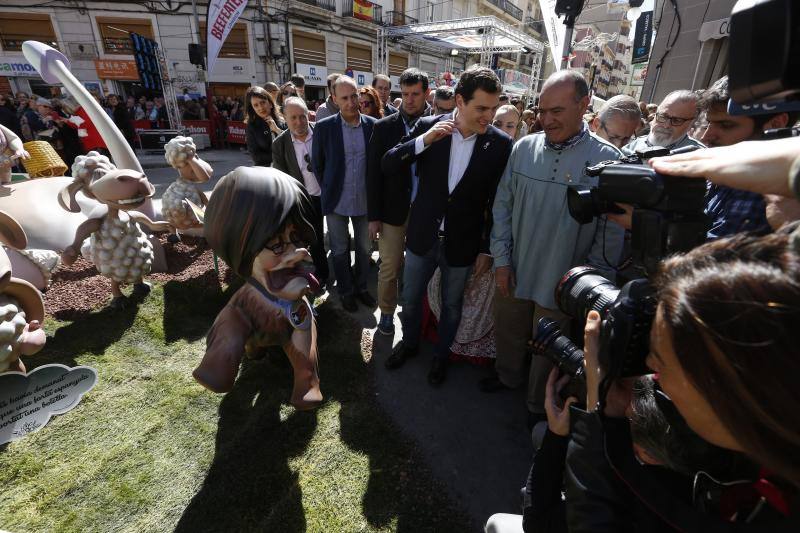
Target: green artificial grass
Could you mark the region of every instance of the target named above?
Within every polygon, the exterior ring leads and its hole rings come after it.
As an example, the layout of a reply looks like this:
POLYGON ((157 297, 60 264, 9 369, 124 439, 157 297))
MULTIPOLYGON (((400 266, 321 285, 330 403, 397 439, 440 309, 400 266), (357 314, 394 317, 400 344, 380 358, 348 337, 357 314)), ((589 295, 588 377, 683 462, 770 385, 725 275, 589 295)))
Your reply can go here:
POLYGON ((190 375, 205 350, 204 335, 234 287, 224 293, 190 281, 156 285, 149 296, 124 311, 97 311, 72 322, 46 321, 47 345, 41 353, 25 359, 29 369, 48 363, 91 366, 98 371, 98 383, 75 410, 53 418, 42 430, 0 448, 0 529, 16 532, 173 531, 357 532, 361 531, 442 532, 471 530, 469 522, 455 507, 422 463, 418 451, 393 428, 377 404, 370 380, 369 350, 362 349, 362 329, 347 316, 323 304, 320 311, 321 384, 327 401, 315 412, 297 412, 287 403, 291 388, 291 367, 280 352, 258 360, 246 360, 233 392, 218 396, 197 385, 190 375))

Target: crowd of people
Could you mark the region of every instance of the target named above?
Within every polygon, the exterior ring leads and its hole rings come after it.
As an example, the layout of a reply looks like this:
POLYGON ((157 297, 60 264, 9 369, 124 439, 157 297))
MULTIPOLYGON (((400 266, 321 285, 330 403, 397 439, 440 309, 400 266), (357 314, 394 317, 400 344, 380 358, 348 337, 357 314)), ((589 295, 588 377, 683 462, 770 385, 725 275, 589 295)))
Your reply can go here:
POLYGON ((800 438, 793 410, 800 402, 793 378, 798 360, 791 356, 790 332, 800 316, 799 251, 792 221, 800 218, 800 205, 787 186, 766 186, 751 178, 753 166, 741 161, 745 153, 783 179, 800 167, 798 143, 763 149, 780 141, 758 141, 766 129, 792 126, 799 116, 784 112, 750 116, 729 115, 727 77, 703 91, 675 90, 653 105, 620 95, 591 110, 588 84, 577 71, 560 71, 549 78, 532 106, 506 95, 494 71, 474 66, 462 74, 456 87, 431 88, 426 74, 412 67, 399 77, 401 97, 390 103, 390 80, 377 75, 371 87, 360 87, 348 75, 330 74, 326 101, 308 105, 300 81, 250 88, 243 103, 249 149, 255 164, 279 168, 303 184, 314 205, 315 242, 308 243, 322 291, 336 292, 344 310, 354 312, 361 306, 380 310, 377 334, 393 335, 398 302, 402 301, 402 338, 382 362, 390 372, 418 354, 427 337, 434 345, 427 381, 440 388, 455 355, 492 357, 495 372, 477 385, 487 394, 525 387, 529 429, 541 427, 521 514, 491 516, 486 531, 593 531, 730 530, 796 531, 799 478, 793 460, 800 438), (594 310, 585 317, 568 317, 554 300, 554 290, 566 271, 588 264, 613 281, 630 251, 631 210, 579 223, 568 213, 567 188, 590 188, 598 183, 585 167, 657 147, 676 149, 696 146, 700 151, 649 160, 661 173, 710 178, 704 209, 710 223, 705 246, 667 259, 651 279, 660 300, 650 335, 649 375, 615 380, 600 399, 604 369, 598 359, 602 318, 594 310), (547 358, 528 355, 538 318, 549 317, 567 331, 578 322, 584 331, 586 397, 560 397, 567 380, 547 358), (378 240, 378 299, 366 289, 373 243, 378 240), (733 152, 706 157, 725 146, 733 152), (335 288, 327 265, 330 252, 335 288))

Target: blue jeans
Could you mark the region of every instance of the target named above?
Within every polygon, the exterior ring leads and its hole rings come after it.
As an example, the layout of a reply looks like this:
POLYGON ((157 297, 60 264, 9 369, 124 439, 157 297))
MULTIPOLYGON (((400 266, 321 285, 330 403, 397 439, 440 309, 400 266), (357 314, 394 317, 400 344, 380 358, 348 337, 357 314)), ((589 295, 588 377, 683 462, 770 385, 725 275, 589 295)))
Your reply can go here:
POLYGON ((367 216, 346 216, 333 213, 326 216, 327 221, 329 241, 337 284, 337 289, 340 296, 346 296, 362 292, 367 290, 367 277, 369 270, 369 260, 371 251, 367 216), (350 234, 348 224, 352 220, 355 236, 355 270, 351 269, 350 248, 350 234))
POLYGON ((437 266, 441 269, 441 311, 438 327, 438 340, 435 350, 435 357, 447 359, 460 322, 465 288, 474 266, 454 267, 447 264, 441 241, 437 240, 429 251, 423 256, 416 255, 407 249, 403 274, 403 306, 402 319, 404 344, 412 348, 418 346, 420 341, 423 298, 427 291, 428 284, 437 266))

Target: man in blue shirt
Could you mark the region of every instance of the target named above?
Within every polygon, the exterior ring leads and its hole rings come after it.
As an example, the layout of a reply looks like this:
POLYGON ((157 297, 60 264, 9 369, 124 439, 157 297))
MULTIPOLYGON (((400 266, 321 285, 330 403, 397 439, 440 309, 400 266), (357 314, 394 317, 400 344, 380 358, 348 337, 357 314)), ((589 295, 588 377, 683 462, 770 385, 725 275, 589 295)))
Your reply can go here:
MULTIPOLYGON (((702 94, 699 104, 701 109, 705 112, 708 125, 701 138, 702 142, 710 147, 727 146, 748 140, 756 140, 761 138, 765 130, 790 126, 797 120, 797 113, 778 113, 748 116, 730 115, 727 111, 729 96, 727 75, 716 82, 702 94)), ((709 183, 705 211, 711 220, 711 226, 707 234, 707 239, 712 240, 742 232, 767 233, 771 230, 766 217, 764 200, 762 195, 709 183)))

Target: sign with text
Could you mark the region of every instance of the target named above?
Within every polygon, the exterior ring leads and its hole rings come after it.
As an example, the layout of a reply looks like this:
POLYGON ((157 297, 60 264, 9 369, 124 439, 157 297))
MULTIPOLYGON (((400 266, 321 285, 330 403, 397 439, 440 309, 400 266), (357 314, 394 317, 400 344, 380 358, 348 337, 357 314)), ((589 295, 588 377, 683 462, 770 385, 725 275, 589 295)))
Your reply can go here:
POLYGON ((560 70, 563 50, 563 44, 565 37, 566 27, 555 13, 555 8, 556 0, 539 0, 542 16, 545 26, 548 41, 550 44, 551 54, 554 61, 556 70, 560 70))
POLYGON ((187 128, 189 136, 196 135, 211 135, 211 125, 209 120, 182 120, 182 123, 185 128, 187 128))
POLYGON ((642 12, 637 20, 633 45, 631 64, 642 63, 648 61, 651 46, 653 29, 653 11, 642 12))
POLYGON ((80 366, 71 368, 58 364, 49 364, 37 368, 27 374, 16 372, 8 372, 0 375, 0 444, 4 444, 21 438, 30 433, 37 431, 46 425, 52 416, 66 413, 77 406, 85 394, 94 387, 97 381, 97 372, 92 368, 80 366))
POLYGON ((215 0, 210 3, 208 8, 207 25, 207 49, 208 53, 207 64, 208 72, 213 72, 215 63, 223 44, 247 5, 247 0, 215 0))
POLYGON ((230 143, 242 144, 246 144, 246 125, 244 122, 232 121, 227 122, 227 141, 230 143))
POLYGON ((28 61, 23 58, 11 57, 0 57, 0 76, 15 77, 37 77, 39 76, 35 68, 28 61))
POLYGON ((94 64, 99 78, 104 79, 129 80, 139 80, 139 75, 135 60, 123 60, 95 59, 94 64))
POLYGON ((730 33, 730 18, 726 18, 707 22, 704 22, 701 27, 697 38, 702 42, 713 39, 719 39, 729 37, 730 33))
POLYGON ((327 78, 328 74, 327 67, 323 66, 298 63, 296 63, 296 72, 304 77, 305 83, 306 85, 320 87, 327 87, 327 78))
POLYGON ((367 86, 371 86, 374 77, 373 73, 364 71, 352 71, 352 77, 356 82, 359 88, 367 86))

